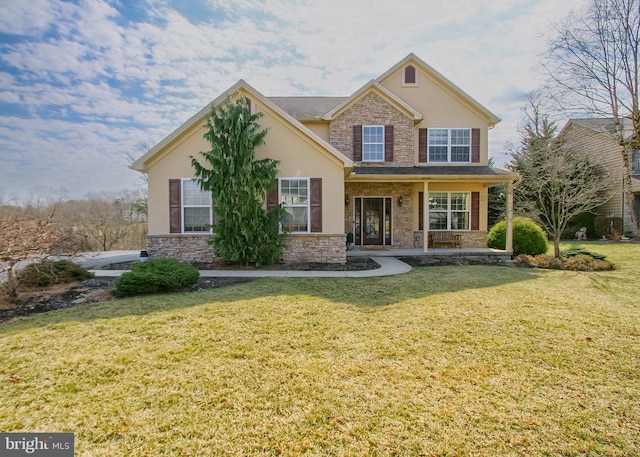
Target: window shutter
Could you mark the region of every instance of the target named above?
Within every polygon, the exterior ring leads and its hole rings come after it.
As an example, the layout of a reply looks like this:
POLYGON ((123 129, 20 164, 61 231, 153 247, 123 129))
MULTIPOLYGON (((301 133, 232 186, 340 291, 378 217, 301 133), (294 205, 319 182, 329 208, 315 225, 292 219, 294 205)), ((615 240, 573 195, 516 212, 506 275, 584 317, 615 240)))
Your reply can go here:
POLYGON ((472 131, 471 160, 474 164, 480 162, 480 129, 477 128, 473 128, 472 131))
POLYGON ((384 128, 384 147, 385 161, 389 162, 393 161, 393 155, 394 133, 394 129, 393 125, 386 125, 384 128))
POLYGON ((479 210, 480 204, 479 192, 471 192, 471 230, 479 230, 479 210))
POLYGON ((362 125, 353 125, 353 161, 362 161, 362 125))
POLYGON ((276 180, 275 187, 267 192, 267 209, 268 211, 272 211, 278 204, 278 184, 276 180))
POLYGON ((217 203, 214 199, 214 201, 212 201, 212 212, 213 216, 212 225, 216 225, 219 224, 220 220, 220 218, 217 212, 217 203))
POLYGON ((419 209, 418 213, 419 221, 419 230, 424 230, 424 192, 419 192, 419 209))
POLYGON ((322 232, 322 178, 311 178, 310 181, 311 213, 311 232, 322 232))
POLYGON ((251 112, 251 100, 249 98, 245 98, 247 107, 247 112, 250 116, 251 112))
POLYGON ((182 192, 181 179, 169 179, 169 203, 170 211, 169 215, 170 219, 170 233, 182 233, 182 219, 181 196, 182 192))
POLYGON ((418 160, 422 163, 427 163, 427 129, 422 127, 419 131, 419 156, 418 160))

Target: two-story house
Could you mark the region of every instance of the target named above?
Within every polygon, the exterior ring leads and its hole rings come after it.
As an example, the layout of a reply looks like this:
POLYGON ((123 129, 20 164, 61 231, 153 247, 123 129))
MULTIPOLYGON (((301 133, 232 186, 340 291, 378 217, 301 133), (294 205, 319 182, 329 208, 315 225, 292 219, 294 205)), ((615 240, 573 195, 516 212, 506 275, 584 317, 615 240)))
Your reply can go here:
POLYGON ((576 118, 569 120, 562 130, 559 135, 566 141, 566 145, 588 156, 592 161, 602 164, 612 175, 614 179, 614 187, 612 196, 606 203, 595 209, 597 215, 604 217, 621 218, 623 223, 622 234, 638 235, 635 226, 632 221, 632 210, 640 218, 640 159, 637 141, 633 132, 632 122, 630 118, 621 118, 622 122, 624 141, 627 146, 627 160, 630 168, 631 188, 625 185, 623 159, 620 142, 616 137, 616 130, 612 118, 576 118), (629 194, 633 194, 633 205, 629 201, 629 194))
MULTIPOLYGON (((213 252, 206 242, 212 235, 207 225, 213 221, 211 197, 200 190, 193 178, 190 157, 211 149, 203 137, 205 123, 212 107, 230 98, 245 96, 253 112, 261 112, 260 126, 270 129, 265 143, 257 151, 257 158, 268 157, 279 160, 277 187, 266 198, 266 205, 281 203, 287 213, 281 225, 288 234, 283 262, 346 262, 345 233, 353 232, 356 246, 380 246, 398 249, 429 249, 430 234, 458 234, 461 247, 486 247, 488 187, 503 183, 510 187, 517 175, 488 166, 488 132, 500 119, 415 55, 410 54, 378 78, 369 82, 349 97, 266 97, 242 80, 226 91, 136 161, 131 167, 148 174, 149 189, 148 252, 151 257, 176 257, 188 261, 212 261, 213 252)), ((509 224, 507 250, 511 250, 509 224)))

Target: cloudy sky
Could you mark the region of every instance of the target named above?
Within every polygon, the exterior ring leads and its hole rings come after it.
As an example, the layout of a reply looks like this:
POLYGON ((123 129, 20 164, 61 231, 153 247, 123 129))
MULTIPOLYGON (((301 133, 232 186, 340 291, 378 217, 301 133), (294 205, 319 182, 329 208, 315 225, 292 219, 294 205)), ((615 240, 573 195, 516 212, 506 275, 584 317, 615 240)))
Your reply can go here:
POLYGON ((535 66, 555 23, 573 10, 580 10, 585 0, 405 0, 396 2, 372 0, 77 0, 0 0, 0 196, 25 196, 30 188, 65 188, 70 197, 81 197, 90 192, 115 191, 141 186, 137 173, 128 169, 127 153, 141 155, 141 144, 153 145, 241 78, 266 95, 349 95, 412 52, 503 119, 490 134, 490 152, 499 165, 506 161, 505 143, 518 141, 517 128, 528 93, 538 87, 543 77, 535 66))

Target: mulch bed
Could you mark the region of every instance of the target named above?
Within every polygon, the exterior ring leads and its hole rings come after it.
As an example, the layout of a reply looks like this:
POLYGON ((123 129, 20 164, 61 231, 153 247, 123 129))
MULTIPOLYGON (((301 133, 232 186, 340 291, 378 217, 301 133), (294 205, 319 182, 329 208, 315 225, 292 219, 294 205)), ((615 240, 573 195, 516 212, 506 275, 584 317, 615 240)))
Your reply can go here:
MULTIPOLYGON (((77 305, 95 303, 113 300, 112 292, 116 278, 104 277, 97 277, 79 283, 57 286, 53 289, 24 293, 25 298, 18 306, 8 309, 0 309, 0 323, 17 317, 72 307, 77 305)), ((336 264, 310 263, 293 265, 275 265, 263 268, 273 270, 330 271, 351 271, 375 269, 381 266, 367 258, 349 258, 346 265, 336 264)), ((211 289, 230 286, 255 280, 255 278, 240 278, 227 277, 223 278, 200 278, 198 283, 185 290, 193 291, 211 289)), ((107 265, 95 268, 103 270, 127 270, 138 261, 107 265)), ((237 267, 214 264, 201 264, 195 266, 200 269, 238 269, 237 267)), ((254 267, 248 267, 244 269, 254 269, 254 267)))

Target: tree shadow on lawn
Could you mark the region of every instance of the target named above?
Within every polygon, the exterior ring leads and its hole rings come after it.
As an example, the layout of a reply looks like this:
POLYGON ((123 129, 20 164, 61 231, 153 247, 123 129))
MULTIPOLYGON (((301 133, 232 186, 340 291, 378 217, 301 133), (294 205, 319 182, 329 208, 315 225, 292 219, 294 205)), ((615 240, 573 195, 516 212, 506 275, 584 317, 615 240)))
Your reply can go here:
POLYGON ((16 319, 0 324, 0 333, 27 328, 32 328, 68 322, 83 322, 132 316, 141 316, 154 313, 194 307, 216 302, 227 303, 248 301, 270 297, 315 297, 368 310, 372 308, 391 306, 404 301, 425 298, 436 295, 474 289, 495 287, 512 283, 533 280, 551 273, 551 271, 507 266, 436 266, 432 267, 416 267, 411 272, 396 276, 361 278, 264 278, 234 286, 190 292, 133 297, 83 305, 16 319))

